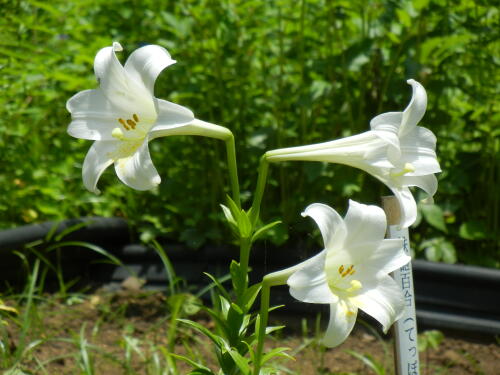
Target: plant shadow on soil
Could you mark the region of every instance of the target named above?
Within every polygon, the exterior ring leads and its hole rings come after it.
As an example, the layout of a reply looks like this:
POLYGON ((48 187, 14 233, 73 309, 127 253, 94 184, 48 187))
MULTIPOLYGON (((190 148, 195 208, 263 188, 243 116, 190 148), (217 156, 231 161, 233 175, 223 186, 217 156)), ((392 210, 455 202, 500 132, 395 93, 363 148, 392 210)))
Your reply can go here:
MULTIPOLYGON (((168 316, 167 297, 159 292, 148 292, 137 290, 123 290, 112 292, 100 290, 74 299, 72 305, 53 296, 46 296, 45 301, 37 305, 27 342, 42 340, 22 361, 20 368, 28 374, 79 374, 78 342, 82 336, 86 339, 96 375, 152 374, 150 368, 155 354, 161 353, 158 348, 167 345, 168 316), (127 357, 127 338, 129 352, 127 357)), ((314 329, 305 329, 315 325, 313 317, 306 325, 302 319, 271 313, 272 324, 286 324, 288 328, 268 340, 266 347, 288 346, 295 360, 284 360, 276 365, 288 370, 279 372, 304 375, 320 374, 333 375, 372 374, 373 372, 358 359, 354 358, 348 351, 370 356, 387 369, 386 374, 393 374, 392 340, 388 337, 380 338, 376 330, 368 325, 357 324, 353 334, 339 347, 332 349, 321 348, 314 338, 314 329)), ((445 334, 444 339, 437 348, 426 350, 420 353, 421 375, 441 374, 458 375, 496 375, 500 366, 500 347, 494 338, 480 340, 445 334)), ((208 340, 184 327, 179 326, 176 339, 175 352, 203 360, 208 367, 216 368, 215 356, 208 340)), ((8 347, 13 352, 19 344, 20 330, 13 321, 8 321, 6 338, 8 347)), ((204 313, 198 313, 190 318, 212 329, 214 325, 204 313)), ((188 373, 190 367, 183 363, 178 362, 180 373, 188 373)), ((321 323, 325 324, 325 316, 321 323)))

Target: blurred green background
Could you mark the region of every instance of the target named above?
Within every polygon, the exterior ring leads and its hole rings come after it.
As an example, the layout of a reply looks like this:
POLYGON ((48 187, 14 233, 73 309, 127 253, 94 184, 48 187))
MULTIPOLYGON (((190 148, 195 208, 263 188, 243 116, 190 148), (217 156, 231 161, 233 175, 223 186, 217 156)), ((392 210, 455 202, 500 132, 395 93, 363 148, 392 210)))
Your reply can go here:
MULTIPOLYGON (((397 1, 257 0, 251 1, 69 0, 0 0, 0 225, 2 229, 30 223, 89 215, 124 216, 141 232, 143 241, 161 235, 196 248, 205 244, 226 242, 230 235, 223 222, 219 203, 224 201, 227 177, 223 143, 198 137, 169 137, 153 141, 149 148, 163 181, 157 191, 136 192, 119 183, 111 167, 98 184, 103 193, 99 196, 86 192, 81 181, 81 165, 91 142, 70 138, 65 132, 70 119, 64 102, 78 91, 96 87, 92 63, 97 50, 118 40, 123 46, 122 63, 131 51, 144 44, 158 44, 167 48, 177 63, 162 73, 156 84, 156 96, 191 108, 197 118, 226 126, 235 132, 244 205, 248 207, 256 181, 258 160, 266 150, 329 140, 369 130, 369 119, 382 112, 404 110, 412 95, 406 81, 409 77, 420 81, 427 90, 429 105, 422 124, 438 136, 438 155, 443 171, 435 205, 419 207, 419 219, 411 235, 417 256, 433 260, 500 267, 499 240, 500 104, 500 18, 498 1, 442 0, 397 1)), ((284 221, 265 241, 274 244, 317 241, 317 236, 311 236, 312 223, 299 214, 311 202, 325 202, 344 214, 348 197, 366 203, 380 204, 380 196, 390 192, 380 182, 352 168, 316 163, 273 164, 261 214, 265 221, 281 217, 284 221)))

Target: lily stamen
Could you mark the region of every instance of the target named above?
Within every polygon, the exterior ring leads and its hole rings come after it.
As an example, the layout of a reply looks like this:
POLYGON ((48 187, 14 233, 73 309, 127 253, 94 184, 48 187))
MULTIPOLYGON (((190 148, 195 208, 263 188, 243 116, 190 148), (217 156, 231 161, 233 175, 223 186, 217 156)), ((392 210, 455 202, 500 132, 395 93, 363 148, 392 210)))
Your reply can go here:
POLYGON ((125 130, 129 130, 129 128, 127 124, 124 119, 120 118, 119 117, 118 122, 120 122, 125 129, 125 130))
POLYGON ((134 120, 128 119, 126 121, 129 126, 133 129, 135 129, 136 125, 136 122, 132 121, 134 120))

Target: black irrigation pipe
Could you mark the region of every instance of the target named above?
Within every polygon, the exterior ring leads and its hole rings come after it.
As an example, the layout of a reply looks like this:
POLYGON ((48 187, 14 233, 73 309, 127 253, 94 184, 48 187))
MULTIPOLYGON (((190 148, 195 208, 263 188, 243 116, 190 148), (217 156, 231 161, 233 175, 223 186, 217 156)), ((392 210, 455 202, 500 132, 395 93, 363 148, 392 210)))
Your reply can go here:
MULTIPOLYGON (((500 270, 455 264, 451 265, 420 260, 414 260, 413 265, 417 312, 420 326, 489 335, 500 335, 500 270)), ((89 255, 83 262, 81 257, 74 257, 75 251, 69 252, 66 261, 69 272, 80 276, 84 267, 87 273, 87 279, 95 283, 117 285, 132 273, 147 280, 146 288, 167 289, 167 281, 165 272, 158 256, 153 249, 139 244, 130 244, 130 235, 126 221, 118 218, 84 218, 64 221, 58 224, 56 234, 80 223, 87 224, 64 239, 78 240, 100 245, 123 261, 124 268, 106 264, 95 265, 89 268, 88 264, 100 257, 96 254, 89 255)), ((171 261, 178 276, 186 280, 188 284, 199 288, 209 282, 202 272, 221 276, 227 273, 228 264, 237 251, 233 246, 207 246, 197 250, 190 250, 181 245, 165 244, 164 248, 171 261)), ((0 267, 4 280, 8 279, 9 273, 4 270, 12 267, 7 256, 9 250, 22 248, 26 243, 45 238, 55 223, 45 223, 0 231, 0 254, 2 261, 0 267)), ((251 263, 255 265, 252 274, 253 281, 257 281, 266 273, 295 264, 301 260, 300 252, 285 248, 264 250, 256 248, 251 263)), ((305 304, 293 300, 289 295, 286 286, 273 291, 274 304, 287 304, 287 312, 300 313, 313 313, 329 310, 317 305, 305 304)))
POLYGON ((93 243, 99 243, 119 240, 126 243, 129 238, 127 221, 121 218, 87 217, 85 218, 70 219, 57 222, 46 222, 39 224, 28 225, 6 230, 0 231, 0 254, 5 251, 21 248, 25 245, 35 241, 42 240, 53 231, 53 237, 76 226, 82 225, 82 227, 64 237, 64 240, 81 241, 87 241, 93 243))

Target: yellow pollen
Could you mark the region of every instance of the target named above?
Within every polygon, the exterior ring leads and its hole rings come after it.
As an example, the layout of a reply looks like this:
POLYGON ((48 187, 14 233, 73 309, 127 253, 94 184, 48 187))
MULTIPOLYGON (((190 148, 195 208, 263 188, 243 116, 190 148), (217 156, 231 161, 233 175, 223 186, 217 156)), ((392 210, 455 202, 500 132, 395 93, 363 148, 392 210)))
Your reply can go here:
POLYGON ((138 118, 137 114, 134 113, 133 115, 133 119, 136 123, 139 122, 139 118, 138 118))
POLYGON ((121 118, 118 119, 118 120, 126 130, 129 130, 129 126, 128 128, 126 121, 121 118))
POLYGON ((342 273, 341 274, 342 277, 345 277, 353 273, 350 272, 354 271, 354 265, 351 265, 342 273))
POLYGON ((344 266, 342 265, 341 265, 338 270, 338 273, 341 274, 342 274, 344 270, 344 266))
POLYGON ((133 129, 135 129, 136 125, 136 124, 133 120, 127 119, 126 121, 129 126, 133 129))
POLYGON ((113 129, 111 135, 115 138, 120 139, 118 140, 122 140, 124 139, 124 135, 123 131, 119 128, 118 127, 113 129))
POLYGON ((347 310, 346 312, 346 316, 349 316, 347 317, 355 315, 355 312, 350 310, 347 310))

